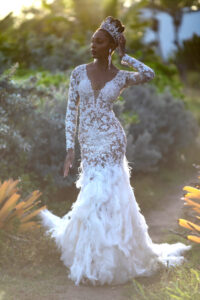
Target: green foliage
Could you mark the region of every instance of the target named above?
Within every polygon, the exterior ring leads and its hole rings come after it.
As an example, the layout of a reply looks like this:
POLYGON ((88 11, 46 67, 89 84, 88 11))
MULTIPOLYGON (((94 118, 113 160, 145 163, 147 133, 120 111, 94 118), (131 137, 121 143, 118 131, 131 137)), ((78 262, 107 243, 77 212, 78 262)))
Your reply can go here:
POLYGON ((59 185, 66 186, 71 182, 70 178, 64 181, 62 175, 62 165, 64 160, 65 150, 64 123, 64 118, 66 106, 66 87, 64 81, 64 74, 55 77, 58 83, 60 77, 63 83, 60 83, 58 88, 50 83, 54 79, 53 75, 49 76, 47 88, 44 84, 37 84, 37 76, 33 76, 26 80, 17 83, 10 78, 13 71, 11 70, 0 77, 0 119, 1 123, 0 140, 0 150, 2 158, 0 164, 0 176, 3 181, 9 177, 25 179, 22 182, 24 193, 30 189, 35 189, 40 188, 44 196, 43 198, 44 202, 55 193, 59 185), (53 147, 53 152, 49 149, 53 147))
POLYGON ((151 60, 153 61, 149 61, 148 65, 152 67, 155 72, 156 75, 153 81, 153 83, 156 87, 158 92, 161 93, 165 92, 167 90, 176 98, 182 99, 184 98, 183 87, 183 83, 181 82, 177 68, 172 62, 170 63, 165 64, 161 62, 158 59, 155 63, 155 60, 151 60))
MULTIPOLYGON (((89 47, 91 35, 98 27, 103 19, 111 10, 115 16, 120 18, 126 26, 125 34, 127 42, 126 47, 129 54, 143 61, 148 64, 155 70, 156 74, 153 84, 156 85, 158 92, 163 92, 167 87, 175 97, 183 97, 182 89, 177 70, 173 62, 164 64, 154 50, 155 46, 150 44, 144 45, 142 38, 147 27, 152 27, 152 20, 141 19, 141 10, 149 5, 147 1, 134 2, 128 9, 123 8, 124 1, 111 0, 106 0, 99 3, 97 0, 74 1, 72 2, 57 0, 49 4, 43 1, 43 8, 38 10, 31 9, 26 11, 23 18, 19 21, 10 14, 0 22, 0 39, 0 71, 8 67, 13 63, 17 61, 20 65, 20 69, 31 69, 31 73, 35 76, 34 69, 41 69, 39 83, 46 85, 53 84, 58 85, 59 81, 63 79, 61 74, 57 71, 57 75, 52 77, 44 70, 56 71, 69 69, 79 64, 84 63, 90 59, 89 47), (25 17, 31 13, 33 17, 30 19, 25 17), (95 9, 98 2, 98 10, 95 9)), ((20 76, 29 76, 23 70, 19 70, 17 74, 20 76)), ((119 61, 119 68, 122 67, 119 61)))
POLYGON ((183 43, 176 52, 176 60, 179 65, 181 65, 182 70, 185 71, 193 70, 194 71, 200 71, 200 36, 199 36, 196 34, 194 34, 191 39, 185 40, 184 39, 183 43))
POLYGON ((187 72, 187 82, 188 86, 195 89, 199 89, 200 75, 199 71, 191 71, 187 72))
MULTIPOLYGON (((185 96, 184 101, 186 108, 192 112, 198 123, 200 126, 200 100, 199 89, 195 89, 187 88, 184 90, 185 96)), ((199 74, 198 75, 199 77, 199 74)))
POLYGON ((2 20, 0 22, 0 28, 3 28, 3 32, 0 33, 0 60, 1 70, 3 70, 14 62, 18 61, 22 68, 30 68, 41 67, 45 69, 54 70, 58 69, 63 70, 69 68, 70 66, 81 62, 88 57, 87 51, 87 47, 77 39, 76 33, 79 26, 74 21, 70 21, 67 15, 63 15, 63 7, 60 5, 59 10, 53 11, 46 11, 46 13, 42 10, 31 10, 26 12, 27 14, 31 12, 35 17, 31 19, 24 19, 16 25, 15 19, 11 14, 2 20))
POLYGON ((47 87, 53 85, 56 87, 58 87, 61 83, 66 84, 67 79, 68 79, 64 73, 62 72, 55 72, 53 73, 49 71, 45 70, 40 70, 20 69, 18 68, 15 73, 13 77, 12 76, 13 80, 14 80, 18 82, 22 82, 29 79, 32 76, 36 82, 36 85, 39 86, 43 86, 47 87))
POLYGON ((173 270, 169 276, 171 277, 169 283, 168 281, 166 287, 166 278, 164 284, 158 289, 154 287, 154 290, 147 289, 144 285, 140 284, 137 280, 133 280, 133 284, 134 296, 137 295, 137 300, 150 300, 148 299, 159 300, 161 299, 166 300, 170 300, 174 299, 181 300, 185 299, 192 300, 198 300, 200 296, 200 271, 192 268, 186 269, 180 268, 176 268, 178 269, 173 270))
POLYGON ((139 122, 139 118, 137 114, 135 114, 132 112, 125 111, 127 112, 123 112, 122 115, 123 116, 121 116, 125 123, 129 124, 133 123, 137 123, 139 122))
POLYGON ((173 97, 169 91, 162 94, 157 94, 155 87, 148 85, 143 86, 133 86, 127 89, 123 93, 124 102, 121 101, 115 105, 114 109, 117 116, 124 124, 127 135, 127 156, 129 161, 133 163, 133 167, 134 171, 152 172, 157 170, 162 163, 168 163, 174 159, 177 155, 189 146, 194 145, 198 132, 198 125, 191 112, 185 108, 184 102, 173 97))
POLYGON ((174 299, 181 300, 198 300, 200 297, 200 270, 198 266, 199 265, 195 265, 195 258, 198 253, 199 249, 195 246, 188 255, 191 261, 181 266, 173 267, 167 270, 162 272, 158 280, 158 276, 155 276, 154 281, 150 280, 150 283, 144 283, 148 280, 134 279, 132 282, 132 286, 130 294, 132 295, 132 299, 145 300, 170 300, 174 299))

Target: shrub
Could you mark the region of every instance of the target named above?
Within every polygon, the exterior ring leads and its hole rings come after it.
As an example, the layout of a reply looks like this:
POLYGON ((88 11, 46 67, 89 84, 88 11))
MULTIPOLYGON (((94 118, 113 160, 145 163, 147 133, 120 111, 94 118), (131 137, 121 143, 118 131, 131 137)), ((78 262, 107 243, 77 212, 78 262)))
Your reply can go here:
MULTIPOLYGON (((43 191, 44 198, 48 198, 55 193, 57 188, 69 186, 75 179, 75 172, 70 175, 67 179, 63 180, 63 167, 65 152, 65 145, 64 122, 66 106, 67 91, 66 84, 62 78, 62 82, 58 87, 49 83, 54 79, 52 74, 50 78, 50 82, 45 81, 46 86, 41 83, 41 78, 38 74, 20 82, 21 83, 11 80, 17 66, 0 76, 0 120, 1 124, 0 139, 0 150, 2 158, 0 164, 0 177, 4 180, 9 177, 22 179, 22 185, 29 180, 31 184, 26 184, 27 187, 31 189, 38 185, 43 191)), ((57 83, 57 73, 55 76, 57 83)), ((62 77, 67 76, 62 73, 62 77)))
POLYGON ((195 139, 198 132, 198 125, 191 112, 185 109, 184 102, 175 98, 168 92, 161 94, 157 94, 155 89, 153 86, 145 85, 143 86, 133 86, 123 92, 124 103, 121 102, 115 105, 115 110, 116 114, 121 120, 123 122, 127 132, 127 156, 129 161, 133 163, 133 169, 136 171, 154 171, 158 170, 160 163, 167 162, 189 146, 187 145, 195 144, 195 139), (130 122, 124 122, 123 117, 126 113, 136 115, 139 117, 130 122))
POLYGON ((189 71, 190 70, 199 72, 200 68, 200 36, 198 36, 195 32, 192 37, 190 39, 186 40, 184 40, 181 46, 176 52, 176 57, 177 63, 181 66, 182 70, 187 71, 189 71))

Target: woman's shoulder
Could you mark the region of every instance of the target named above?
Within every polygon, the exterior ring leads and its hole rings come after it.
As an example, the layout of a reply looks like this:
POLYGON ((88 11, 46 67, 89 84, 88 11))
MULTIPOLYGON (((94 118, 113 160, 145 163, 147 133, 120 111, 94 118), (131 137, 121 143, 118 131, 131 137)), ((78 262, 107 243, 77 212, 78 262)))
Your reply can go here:
POLYGON ((81 64, 77 66, 72 69, 70 77, 72 78, 70 79, 75 79, 76 81, 80 79, 80 77, 83 72, 85 64, 81 64))
POLYGON ((72 73, 76 74, 77 73, 81 71, 79 70, 83 70, 86 64, 81 64, 75 67, 74 68, 72 71, 72 73))

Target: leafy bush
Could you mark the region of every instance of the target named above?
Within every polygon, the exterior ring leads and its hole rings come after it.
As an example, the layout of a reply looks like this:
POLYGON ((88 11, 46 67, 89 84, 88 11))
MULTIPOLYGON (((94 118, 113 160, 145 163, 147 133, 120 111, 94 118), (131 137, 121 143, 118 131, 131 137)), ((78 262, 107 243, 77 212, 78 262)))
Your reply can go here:
POLYGON ((190 39, 186 40, 184 40, 182 44, 176 52, 176 59, 178 64, 182 66, 180 67, 184 70, 182 71, 188 71, 190 70, 199 72, 200 68, 200 36, 198 36, 195 32, 192 37, 190 39))
POLYGON ((28 79, 18 83, 15 81, 11 80, 15 67, 8 72, 0 76, 0 120, 1 124, 0 139, 0 148, 1 158, 0 167, 0 176, 3 181, 9 177, 22 179, 22 185, 28 181, 30 182, 26 186, 28 190, 34 189, 39 187, 43 190, 43 194, 46 199, 55 192, 58 187, 66 187, 74 181, 73 175, 64 180, 62 172, 65 153, 65 145, 64 122, 66 106, 67 90, 64 82, 57 87, 53 85, 41 85, 40 76, 32 76, 28 79))
POLYGON ((199 71, 191 71, 187 72, 187 83, 190 87, 195 89, 199 89, 200 75, 199 71))
POLYGON ((184 99, 183 87, 183 83, 181 81, 178 70, 174 63, 172 62, 167 62, 167 64, 160 61, 160 58, 153 57, 152 59, 153 60, 146 64, 150 66, 151 66, 155 72, 156 75, 152 83, 152 84, 156 86, 158 93, 163 93, 167 91, 171 93, 173 97, 181 99, 184 99))
POLYGON ((129 161, 133 163, 133 169, 136 171, 157 171, 160 163, 167 162, 174 157, 181 151, 189 145, 195 144, 195 138, 198 132, 198 125, 191 112, 185 109, 184 102, 180 100, 174 99, 172 95, 168 92, 161 94, 157 94, 155 89, 153 86, 146 85, 142 86, 133 86, 123 92, 123 96, 125 101, 115 105, 115 111, 117 115, 123 122, 127 132, 127 156, 129 161), (138 114, 138 120, 132 122, 126 123, 123 120, 123 115, 127 113, 138 114))
MULTIPOLYGON (((183 97, 182 87, 177 68, 173 62, 163 63, 162 59, 155 53, 155 44, 144 44, 143 38, 146 28, 151 26, 152 20, 147 20, 141 19, 141 9, 146 6, 145 1, 141 1, 130 6, 129 9, 118 9, 123 4, 113 0, 109 4, 104 1, 99 3, 97 0, 87 0, 89 4, 90 9, 80 1, 70 4, 65 1, 54 1, 50 4, 44 0, 42 1, 43 7, 40 9, 27 9, 24 13, 24 18, 19 19, 10 14, 0 21, 0 70, 7 68, 13 63, 18 62, 21 68, 38 69, 54 71, 58 69, 62 71, 90 60, 91 58, 89 49, 91 36, 99 25, 103 18, 112 12, 120 12, 120 18, 126 25, 126 30, 125 35, 127 39, 127 53, 146 63, 154 69, 157 74, 153 83, 157 88, 159 92, 163 92, 167 86, 174 96, 183 97), (97 2, 98 4, 98 14, 96 8, 97 2), (31 13, 32 19, 28 18, 31 13)), ((121 68, 122 68, 118 55, 114 55, 113 60, 121 68)))
POLYGON ((69 20, 68 16, 63 14, 63 8, 61 3, 57 10, 51 12, 47 9, 35 10, 26 11, 25 15, 31 13, 35 17, 31 19, 26 18, 19 20, 10 13, 4 19, 0 20, 0 70, 4 70, 7 67, 16 62, 18 62, 21 67, 34 69, 39 67, 40 68, 51 70, 64 70, 73 65, 79 64, 88 59, 89 55, 88 46, 86 47, 76 34, 79 26, 75 20, 69 20))

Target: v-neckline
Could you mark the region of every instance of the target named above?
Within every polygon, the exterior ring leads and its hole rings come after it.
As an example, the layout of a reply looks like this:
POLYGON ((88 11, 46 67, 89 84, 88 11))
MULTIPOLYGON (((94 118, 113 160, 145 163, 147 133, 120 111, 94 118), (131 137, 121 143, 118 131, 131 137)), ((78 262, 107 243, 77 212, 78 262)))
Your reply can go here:
POLYGON ((88 75, 87 68, 87 64, 85 64, 85 70, 86 76, 90 84, 91 89, 93 93, 94 99, 96 100, 99 96, 101 92, 106 86, 106 85, 114 80, 117 76, 120 71, 121 70, 118 70, 114 77, 110 80, 105 83, 101 89, 93 89, 92 82, 88 75), (95 95, 95 91, 99 91, 99 92, 96 98, 95 95))

